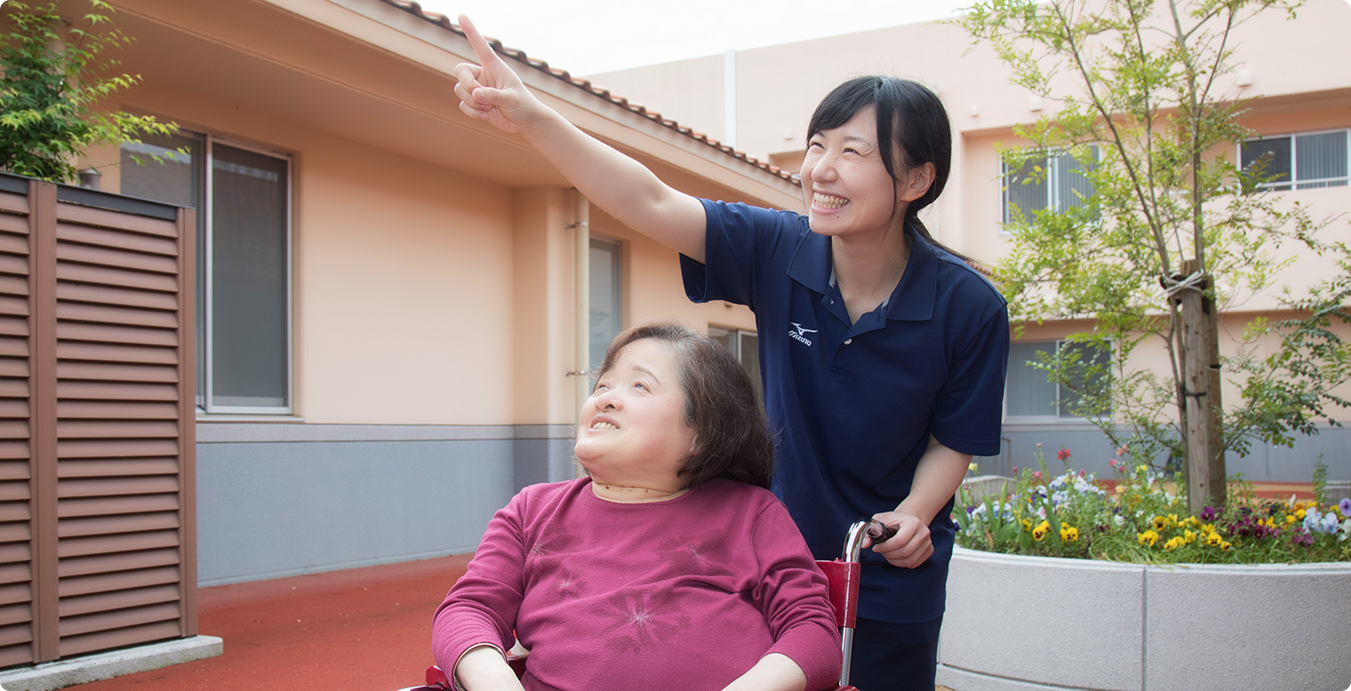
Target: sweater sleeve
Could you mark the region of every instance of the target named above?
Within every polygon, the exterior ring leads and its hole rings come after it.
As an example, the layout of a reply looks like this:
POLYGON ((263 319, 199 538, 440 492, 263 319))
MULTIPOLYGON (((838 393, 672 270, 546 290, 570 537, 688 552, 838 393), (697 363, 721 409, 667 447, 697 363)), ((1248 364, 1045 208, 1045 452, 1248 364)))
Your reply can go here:
POLYGON ((505 651, 513 647, 515 622, 524 593, 524 568, 526 552, 522 528, 525 523, 526 490, 515 496, 507 506, 494 515, 477 550, 464 575, 453 586, 435 614, 432 633, 433 655, 437 664, 449 675, 462 655, 473 646, 488 644, 505 651))
POLYGON ((817 566, 802 537, 784 506, 775 500, 757 518, 752 533, 753 548, 763 576, 753 594, 768 623, 775 642, 767 652, 784 654, 798 664, 807 678, 807 689, 829 688, 837 683, 842 664, 841 639, 829 600, 827 579, 817 566))

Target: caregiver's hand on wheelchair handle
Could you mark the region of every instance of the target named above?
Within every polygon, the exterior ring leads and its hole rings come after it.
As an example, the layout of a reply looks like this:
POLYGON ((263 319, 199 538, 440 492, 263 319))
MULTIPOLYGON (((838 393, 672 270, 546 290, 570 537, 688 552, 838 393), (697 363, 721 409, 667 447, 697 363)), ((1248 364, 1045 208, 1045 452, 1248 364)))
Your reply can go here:
POLYGON ((888 532, 894 529, 894 536, 879 543, 873 539, 877 526, 870 526, 868 536, 862 546, 882 555, 892 565, 903 568, 914 568, 925 562, 934 552, 929 529, 927 523, 914 515, 898 511, 876 513, 872 518, 888 528, 888 532))

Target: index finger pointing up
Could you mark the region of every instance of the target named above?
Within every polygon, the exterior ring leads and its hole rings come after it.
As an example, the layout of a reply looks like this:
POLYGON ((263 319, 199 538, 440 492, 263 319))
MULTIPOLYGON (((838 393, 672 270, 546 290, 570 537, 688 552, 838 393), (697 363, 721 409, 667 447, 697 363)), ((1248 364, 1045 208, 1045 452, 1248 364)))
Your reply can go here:
POLYGON ((460 14, 457 20, 475 52, 480 64, 486 66, 491 62, 502 62, 500 58, 465 14, 460 14))

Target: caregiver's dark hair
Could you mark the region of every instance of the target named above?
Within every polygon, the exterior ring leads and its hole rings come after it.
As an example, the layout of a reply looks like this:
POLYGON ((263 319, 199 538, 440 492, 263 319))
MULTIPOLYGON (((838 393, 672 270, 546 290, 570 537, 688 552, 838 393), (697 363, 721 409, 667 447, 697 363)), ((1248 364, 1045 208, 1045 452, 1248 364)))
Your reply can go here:
POLYGON ((624 348, 637 340, 649 338, 665 343, 675 355, 677 377, 684 391, 686 423, 694 430, 696 450, 678 473, 696 488, 711 479, 720 477, 768 488, 773 470, 773 444, 764 413, 757 402, 749 375, 728 349, 716 341, 673 322, 660 322, 631 328, 618 335, 608 346, 598 377, 612 369, 624 348))
POLYGON ((863 76, 846 81, 831 91, 818 105, 810 121, 807 136, 808 143, 817 133, 842 126, 866 106, 873 106, 876 114, 877 138, 883 164, 893 179, 899 181, 901 172, 930 163, 934 164, 935 176, 926 193, 908 205, 905 221, 915 227, 920 236, 930 243, 941 247, 917 217, 917 212, 934 202, 944 189, 951 171, 952 138, 950 122, 941 100, 928 88, 911 80, 880 76, 863 76), (895 149, 887 143, 898 145, 903 158, 899 167, 893 158, 895 149))

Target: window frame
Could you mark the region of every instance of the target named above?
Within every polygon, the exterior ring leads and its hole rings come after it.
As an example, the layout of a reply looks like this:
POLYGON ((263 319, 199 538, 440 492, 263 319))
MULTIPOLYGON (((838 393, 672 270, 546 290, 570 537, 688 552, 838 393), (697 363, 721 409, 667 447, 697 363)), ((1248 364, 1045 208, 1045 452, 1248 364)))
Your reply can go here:
POLYGON ((1289 161, 1291 176, 1289 180, 1268 182, 1259 184, 1256 189, 1264 191, 1296 191, 1351 186, 1351 128, 1344 127, 1307 131, 1265 134, 1244 139, 1236 144, 1236 160, 1241 170, 1245 168, 1243 161, 1244 148, 1247 143, 1286 138, 1290 140, 1290 157, 1289 161), (1298 137, 1338 133, 1345 133, 1347 175, 1339 178, 1329 178, 1306 181, 1298 180, 1298 146, 1297 141, 1298 137))
POLYGON ((204 247, 197 250, 205 252, 205 275, 202 279, 206 296, 203 333, 206 357, 205 367, 204 390, 198 411, 208 414, 245 415, 292 415, 294 411, 294 316, 293 305, 294 283, 294 208, 294 161, 292 156, 270 148, 253 145, 208 133, 203 133, 206 158, 205 162, 203 213, 206 214, 204 247), (214 303, 214 259, 212 249, 214 245, 214 148, 217 143, 233 148, 284 161, 287 179, 285 186, 286 203, 285 208, 285 306, 286 374, 284 379, 285 406, 242 406, 213 404, 211 395, 214 387, 214 369, 213 322, 211 315, 214 303))
MULTIPOLYGON (((1060 382, 1050 382, 1055 388, 1055 397, 1052 403, 1054 414, 1038 415, 1023 415, 1011 414, 1008 409, 1009 394, 1006 381, 1004 400, 1004 418, 1006 422, 1017 424, 1078 424, 1090 422, 1091 418, 1062 415, 1062 389, 1060 382)), ((1044 340, 1022 341, 1022 343, 1037 344, 1054 344, 1057 353, 1066 344, 1072 344, 1077 343, 1069 338, 1057 338, 1052 340, 1044 340)), ((1118 356, 1115 347, 1115 341, 1108 339, 1108 346, 1109 366, 1114 363, 1118 356)), ((1027 367, 1025 362, 1019 366, 1027 367)))
MULTIPOLYGON (((611 284, 610 288, 615 299, 611 306, 615 308, 614 319, 616 326, 615 333, 604 339, 604 343, 600 350, 599 359, 594 362, 589 362, 598 342, 593 340, 594 329, 591 321, 593 315, 587 314, 588 339, 587 370, 595 372, 602 363, 605 350, 616 335, 623 332, 625 327, 624 312, 625 299, 624 292, 624 246, 622 241, 591 235, 588 239, 588 253, 599 249, 611 253, 610 265, 612 269, 611 284)), ((595 271, 594 262, 588 259, 588 270, 592 275, 588 275, 588 310, 595 306, 595 296, 589 287, 595 271)))
MULTIPOLYGON (((1047 205, 1030 211, 1049 209, 1056 211, 1064 211, 1060 193, 1061 159, 1071 154, 1068 150, 1060 150, 1058 154, 1052 149, 1038 149, 1034 148, 1030 151, 1039 151, 1049 170, 1046 177, 1047 187, 1047 205)), ((1011 236, 1014 232, 1007 227, 1012 221, 1010 216, 1009 179, 1011 175, 1009 164, 1000 157, 999 193, 1000 197, 999 206, 1000 212, 999 231, 1001 236, 1011 236)), ((1094 162, 1101 161, 1102 154, 1099 146, 1095 144, 1087 144, 1092 149, 1094 162)), ((1023 211, 1024 215, 1030 219, 1030 212, 1023 211)))

